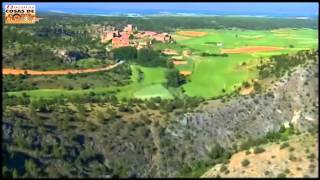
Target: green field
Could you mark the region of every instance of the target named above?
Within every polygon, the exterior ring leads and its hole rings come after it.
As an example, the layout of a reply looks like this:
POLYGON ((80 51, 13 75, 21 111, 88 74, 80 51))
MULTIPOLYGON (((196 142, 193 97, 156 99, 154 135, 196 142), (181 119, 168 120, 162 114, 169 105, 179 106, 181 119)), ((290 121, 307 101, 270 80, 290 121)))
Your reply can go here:
MULTIPOLYGON (((176 33, 175 35, 178 45, 183 46, 192 51, 192 54, 189 58, 193 59, 193 62, 186 65, 177 66, 178 69, 183 70, 192 70, 192 75, 189 77, 191 81, 183 86, 188 96, 200 96, 208 98, 221 95, 222 94, 222 89, 226 89, 226 93, 231 92, 244 81, 257 77, 257 73, 244 67, 240 68, 239 64, 243 62, 247 62, 247 67, 256 65, 258 57, 267 57, 273 55, 285 53, 292 53, 300 50, 317 48, 318 38, 317 31, 310 29, 281 29, 274 31, 235 30, 220 30, 199 29, 183 30, 185 31, 192 31, 207 32, 205 36, 197 37, 185 36, 187 39, 176 33), (275 46, 285 48, 282 50, 267 52, 244 53, 238 54, 231 54, 227 57, 214 57, 210 56, 204 57, 199 56, 202 52, 213 53, 221 53, 221 49, 230 49, 244 47, 247 46, 275 46), (218 46, 214 43, 222 43, 222 46, 218 46)), ((176 50, 180 50, 179 46, 176 50)))
POLYGON ((98 94, 103 93, 108 93, 114 91, 118 91, 116 95, 119 98, 128 98, 132 97, 143 98, 150 97, 148 98, 160 96, 163 98, 172 98, 172 96, 167 89, 162 86, 161 84, 166 82, 165 73, 166 68, 153 68, 143 67, 136 65, 131 65, 132 72, 132 76, 131 78, 132 82, 128 85, 123 86, 119 87, 104 87, 84 90, 80 89, 71 90, 59 89, 43 89, 26 91, 12 92, 7 93, 10 95, 15 95, 20 96, 25 93, 33 98, 48 98, 55 97, 63 95, 65 96, 76 95, 80 95, 85 93, 94 92, 98 94), (144 78, 141 82, 137 82, 137 68, 140 68, 144 74, 144 78), (158 92, 152 96, 151 94, 155 92, 158 92), (146 95, 145 97, 144 92, 146 95))
POLYGON ((249 71, 245 68, 238 68, 241 62, 247 62, 249 65, 254 59, 248 55, 244 54, 240 54, 236 55, 232 55, 228 58, 224 57, 212 58, 203 57, 199 57, 194 61, 195 65, 194 68, 193 73, 190 77, 191 81, 183 86, 185 90, 187 95, 192 96, 201 96, 207 98, 218 96, 222 94, 222 89, 226 89, 226 93, 231 92, 235 89, 234 86, 241 85, 242 82, 250 78, 254 78, 256 74, 254 71, 249 71))
MULTIPOLYGON (((201 29, 192 29, 191 31, 197 31, 206 32, 206 35, 199 37, 183 36, 176 33, 173 34, 177 43, 167 44, 162 44, 158 43, 154 45, 156 49, 173 49, 180 53, 184 50, 191 50, 192 55, 183 58, 188 61, 188 64, 175 66, 181 71, 190 71, 193 73, 188 77, 189 81, 183 85, 186 94, 190 96, 201 96, 207 98, 218 96, 223 94, 222 89, 225 89, 225 93, 231 92, 244 81, 257 77, 257 72, 248 67, 253 67, 257 64, 259 57, 267 57, 273 55, 285 53, 293 53, 299 50, 318 48, 318 40, 317 30, 307 29, 282 29, 267 31, 241 30, 237 29, 223 30, 201 29), (247 46, 272 46, 285 48, 282 50, 267 52, 244 53, 236 54, 229 54, 228 57, 214 56, 201 56, 202 52, 213 53, 221 53, 221 49, 230 49, 244 47, 247 46), (242 62, 246 62, 246 66, 240 66, 242 62), (223 44, 219 47, 217 43, 223 44)), ((163 98, 173 98, 172 94, 162 85, 166 82, 165 74, 166 68, 159 68, 143 67, 136 65, 131 65, 132 71, 131 83, 121 87, 104 87, 85 90, 77 89, 73 90, 53 89, 45 89, 24 91, 32 97, 50 97, 59 96, 63 94, 67 96, 70 95, 87 93, 91 91, 98 93, 108 93, 112 91, 115 92, 118 98, 128 98, 132 97, 141 98, 147 98, 159 96, 163 98), (138 82, 137 67, 143 71, 144 77, 142 81, 138 82)), ((98 62, 93 60, 86 62, 80 62, 80 64, 85 67, 95 66, 98 62)), ((21 95, 21 92, 10 92, 9 94, 21 95)))
POLYGON ((317 47, 317 42, 318 36, 316 30, 308 29, 282 29, 274 31, 264 31, 242 30, 234 29, 236 30, 221 30, 199 29, 194 29, 191 31, 207 32, 208 34, 204 36, 198 37, 192 37, 188 36, 189 39, 183 39, 177 40, 178 44, 181 44, 192 50, 200 52, 212 52, 219 53, 221 48, 228 49, 243 47, 248 46, 273 46, 287 48, 284 50, 279 51, 279 53, 292 52, 301 49, 309 48, 313 48, 317 47), (223 45, 219 48, 216 44, 210 44, 216 42, 221 42, 223 45), (289 45, 294 45, 294 48, 289 48, 289 45))
POLYGON ((148 86, 147 87, 140 90, 134 93, 134 97, 136 98, 147 99, 154 97, 160 97, 166 99, 166 98, 170 99, 174 98, 173 97, 167 89, 162 86, 164 85, 158 84, 154 85, 148 86))
POLYGON ((164 68, 153 68, 145 67, 134 65, 132 65, 132 83, 123 87, 119 88, 120 92, 118 93, 118 97, 122 98, 123 97, 140 97, 144 98, 148 97, 157 97, 158 95, 157 93, 152 96, 151 95, 151 93, 153 93, 158 89, 161 97, 166 98, 166 97, 171 98, 172 98, 171 94, 168 92, 164 92, 167 91, 161 84, 166 82, 165 73, 166 69, 164 68), (137 68, 139 68, 143 71, 144 77, 144 79, 140 82, 137 81, 137 68), (145 94, 147 96, 144 96, 144 92, 145 94), (155 86, 155 85, 159 85, 160 86, 155 86))

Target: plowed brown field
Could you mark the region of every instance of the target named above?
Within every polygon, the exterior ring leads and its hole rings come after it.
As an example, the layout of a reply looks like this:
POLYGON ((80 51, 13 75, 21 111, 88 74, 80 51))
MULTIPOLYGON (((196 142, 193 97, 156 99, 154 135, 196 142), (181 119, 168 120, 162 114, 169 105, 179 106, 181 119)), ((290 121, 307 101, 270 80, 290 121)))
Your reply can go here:
POLYGON ((191 36, 198 37, 203 36, 207 34, 206 32, 191 31, 181 31, 177 32, 178 34, 187 36, 191 36))
POLYGON ((187 76, 185 75, 191 75, 193 73, 190 71, 180 71, 180 74, 187 76))
POLYGON ((173 64, 176 65, 184 65, 189 63, 186 61, 173 61, 173 64))

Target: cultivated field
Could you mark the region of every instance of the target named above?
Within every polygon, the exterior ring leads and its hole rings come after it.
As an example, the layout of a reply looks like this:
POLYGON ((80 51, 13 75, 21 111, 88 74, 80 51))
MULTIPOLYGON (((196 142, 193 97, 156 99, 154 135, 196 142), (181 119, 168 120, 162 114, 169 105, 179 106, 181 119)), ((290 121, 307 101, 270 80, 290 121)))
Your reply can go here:
MULTIPOLYGON (((155 48, 161 50, 167 49, 167 51, 173 50, 179 54, 174 56, 181 56, 183 60, 173 60, 174 66, 184 75, 188 77, 188 82, 182 86, 188 96, 200 96, 209 98, 232 92, 242 84, 243 82, 257 77, 257 73, 254 68, 260 57, 267 57, 271 55, 286 53, 293 53, 299 50, 317 48, 318 38, 317 31, 310 29, 283 29, 259 31, 249 30, 230 29, 226 30, 198 29, 181 29, 172 35, 177 42, 168 44, 159 43, 154 45, 155 48), (212 53, 219 54, 224 53, 228 56, 203 56, 202 53, 212 53), (189 56, 182 53, 186 50, 192 51, 189 56)), ((44 89, 16 92, 12 92, 8 94, 20 95, 25 92, 33 97, 50 97, 62 95, 80 95, 92 91, 96 93, 109 92, 113 91, 120 98, 128 98, 132 97, 141 98, 147 98, 159 96, 163 98, 174 98, 169 90, 162 85, 166 82, 165 74, 166 68, 143 67, 132 64, 132 81, 129 85, 114 87, 115 86, 97 88, 85 90, 79 89, 70 90, 58 89, 44 89), (137 82, 137 66, 143 71, 143 80, 137 82)))
POLYGON ((184 72, 187 70, 192 71, 189 76, 191 81, 183 86, 187 94, 191 96, 200 96, 209 98, 223 94, 222 89, 227 93, 233 91, 236 87, 240 86, 242 82, 256 77, 257 75, 253 68, 260 57, 267 57, 273 55, 285 53, 293 53, 299 50, 309 49, 317 47, 317 31, 310 29, 282 29, 267 31, 241 30, 238 29, 228 30, 193 29, 192 31, 198 33, 203 32, 203 36, 194 36, 186 35, 180 32, 192 32, 189 30, 179 30, 175 35, 177 37, 177 51, 182 46, 192 51, 192 55, 188 57, 193 60, 186 65, 178 65, 177 68, 184 72), (211 53, 227 53, 228 57, 214 56, 201 56, 202 52, 211 53), (246 62, 245 66, 240 66, 242 62, 246 62))

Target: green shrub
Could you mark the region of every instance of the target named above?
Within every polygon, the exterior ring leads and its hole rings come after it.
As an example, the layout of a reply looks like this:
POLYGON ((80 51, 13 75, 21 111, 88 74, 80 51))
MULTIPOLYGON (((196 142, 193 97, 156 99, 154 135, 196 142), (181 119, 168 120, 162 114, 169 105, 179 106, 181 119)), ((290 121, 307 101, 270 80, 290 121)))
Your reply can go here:
POLYGON ((289 156, 289 160, 292 161, 296 161, 297 159, 294 155, 290 154, 289 156))
POLYGON ((244 166, 245 167, 249 165, 250 163, 250 161, 246 159, 245 159, 241 162, 242 166, 244 166))
POLYGON ((261 153, 265 151, 265 149, 261 147, 257 147, 253 149, 255 150, 253 152, 256 154, 261 153))
POLYGON ((280 173, 280 175, 279 173, 277 177, 280 178, 285 178, 287 176, 283 173, 280 173))
POLYGON ((222 165, 220 169, 220 172, 223 172, 227 170, 227 167, 224 165, 222 165))
POLYGON ((264 173, 266 176, 270 175, 270 172, 269 171, 265 171, 264 173))
POLYGON ((81 88, 84 89, 89 89, 90 87, 91 86, 87 83, 83 83, 82 85, 81 83, 81 88))
POLYGON ((306 157, 310 160, 314 159, 315 158, 315 154, 313 153, 309 155, 306 157))
POLYGON ((285 149, 283 148, 289 147, 289 143, 286 142, 280 145, 280 149, 285 149))
POLYGON ((291 171, 287 168, 284 172, 285 174, 289 174, 290 172, 291 171))

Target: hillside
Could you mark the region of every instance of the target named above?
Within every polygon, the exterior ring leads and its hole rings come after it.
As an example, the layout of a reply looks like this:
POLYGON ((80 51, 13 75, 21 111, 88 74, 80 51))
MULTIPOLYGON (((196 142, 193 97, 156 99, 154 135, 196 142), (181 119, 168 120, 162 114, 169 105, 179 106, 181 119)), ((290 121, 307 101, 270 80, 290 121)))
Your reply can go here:
POLYGON ((293 177, 316 176, 318 165, 318 148, 315 144, 318 139, 319 78, 318 37, 317 21, 310 19, 257 18, 245 17, 178 17, 161 16, 139 17, 79 15, 70 15, 62 13, 44 13, 38 23, 31 25, 4 25, 3 82, 2 155, 3 161, 2 176, 15 178, 54 177, 79 178, 172 177, 293 177))
MULTIPOLYGON (((199 177, 216 164, 227 163, 230 155, 249 147, 259 144, 259 139, 263 138, 271 132, 278 132, 282 126, 292 125, 296 132, 317 131, 318 121, 318 60, 309 60, 293 69, 290 75, 285 75, 271 84, 266 85, 267 91, 248 96, 225 97, 221 99, 204 101, 200 99, 188 98, 181 100, 162 100, 158 98, 147 101, 136 99, 125 101, 118 101, 113 95, 98 96, 92 93, 74 98, 30 101, 26 95, 19 97, 5 97, 2 129, 4 141, 5 175, 12 173, 16 168, 18 176, 31 177, 36 175, 43 177, 59 177, 63 176, 74 177, 126 177, 130 176, 147 177, 199 177)), ((316 150, 309 149, 311 153, 317 154, 316 150)))
POLYGON ((317 141, 317 135, 306 133, 305 134, 295 135, 291 137, 286 141, 281 143, 272 143, 261 146, 265 151, 260 153, 254 153, 254 147, 247 151, 241 151, 233 155, 230 159, 228 164, 218 164, 201 176, 202 178, 223 177, 258 177, 262 178, 271 177, 318 177, 318 152, 319 149, 317 141), (248 166, 245 162, 248 162, 248 166))
POLYGON ((167 159, 174 158, 184 152, 188 155, 183 159, 186 166, 192 167, 200 160, 208 163, 201 168, 207 167, 213 161, 207 156, 213 151, 220 146, 232 153, 241 149, 249 145, 254 145, 255 141, 266 136, 268 132, 277 132, 282 125, 288 126, 289 123, 293 125, 295 129, 302 132, 317 128, 318 122, 318 62, 313 62, 303 67, 299 67, 289 76, 285 76, 280 80, 276 82, 274 87, 268 92, 247 97, 230 98, 230 102, 221 102, 221 100, 213 100, 203 104, 192 113, 187 113, 177 120, 171 120, 177 123, 169 125, 166 130, 166 135, 171 142, 175 142, 175 154, 167 159), (183 143, 180 139, 184 139, 183 143))

